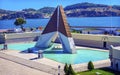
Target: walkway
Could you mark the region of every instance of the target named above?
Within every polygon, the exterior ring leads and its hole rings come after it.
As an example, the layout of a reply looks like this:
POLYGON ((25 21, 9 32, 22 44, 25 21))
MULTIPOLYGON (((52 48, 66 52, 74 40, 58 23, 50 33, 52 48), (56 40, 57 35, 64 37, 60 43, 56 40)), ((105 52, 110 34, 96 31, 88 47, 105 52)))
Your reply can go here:
MULTIPOLYGON (((37 60, 37 55, 36 54, 28 53, 19 53, 19 51, 11 50, 8 50, 4 51, 0 51, 0 58, 6 59, 21 65, 35 69, 41 71, 51 74, 53 74, 57 75, 58 71, 58 65, 62 66, 61 67, 61 70, 62 68, 63 70, 64 64, 59 63, 52 60, 46 58, 38 59, 37 60)), ((62 74, 63 72, 63 71, 62 69, 61 72, 62 74)))
POLYGON ((25 66, 11 61, 4 59, 0 58, 0 75, 52 75, 47 73, 46 73, 32 68, 28 67, 25 66))

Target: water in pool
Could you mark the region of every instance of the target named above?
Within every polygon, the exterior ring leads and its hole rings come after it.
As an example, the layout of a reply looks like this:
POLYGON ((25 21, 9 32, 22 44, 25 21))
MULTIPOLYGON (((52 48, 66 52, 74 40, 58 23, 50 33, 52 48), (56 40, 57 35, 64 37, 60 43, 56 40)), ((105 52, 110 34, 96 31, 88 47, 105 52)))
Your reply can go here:
MULTIPOLYGON (((45 51, 44 52, 44 56, 45 58, 49 58, 50 59, 61 63, 76 64, 85 63, 91 61, 89 60, 93 61, 104 60, 109 58, 109 52, 95 50, 84 48, 82 49, 77 49, 77 54, 66 54, 61 51, 63 50, 49 50, 49 49, 45 51)), ((22 43, 12 44, 8 44, 8 48, 13 50, 17 50, 22 51, 32 47, 35 45, 35 42, 30 42, 32 43, 22 43)), ((0 45, 0 48, 2 48, 2 45, 0 45)))

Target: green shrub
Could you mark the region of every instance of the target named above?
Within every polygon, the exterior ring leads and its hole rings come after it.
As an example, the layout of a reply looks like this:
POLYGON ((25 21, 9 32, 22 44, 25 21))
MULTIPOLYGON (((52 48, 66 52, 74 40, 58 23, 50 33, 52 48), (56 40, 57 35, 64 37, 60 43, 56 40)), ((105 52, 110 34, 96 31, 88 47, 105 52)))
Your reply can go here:
POLYGON ((71 65, 71 63, 69 66, 67 75, 76 75, 76 74, 71 65))
POLYGON ((94 66, 91 60, 90 62, 89 60, 88 64, 88 68, 89 70, 93 70, 94 68, 94 66))
POLYGON ((25 31, 24 27, 23 29, 23 24, 26 24, 26 20, 23 18, 17 18, 14 23, 16 26, 20 26, 23 31, 25 31))
POLYGON ((67 62, 64 67, 64 69, 65 75, 76 75, 76 74, 73 69, 70 63, 69 68, 67 64, 67 62))
POLYGON ((67 75, 68 71, 68 67, 67 62, 64 67, 64 69, 65 75, 67 75))

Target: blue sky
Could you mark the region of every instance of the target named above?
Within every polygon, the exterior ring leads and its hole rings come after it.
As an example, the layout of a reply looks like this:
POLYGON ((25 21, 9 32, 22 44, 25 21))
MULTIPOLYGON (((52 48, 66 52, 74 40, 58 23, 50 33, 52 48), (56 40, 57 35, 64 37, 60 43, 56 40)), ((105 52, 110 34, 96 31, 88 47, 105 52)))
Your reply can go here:
POLYGON ((26 8, 33 8, 38 9, 46 6, 55 7, 58 5, 62 5, 64 7, 68 5, 70 5, 83 2, 87 2, 100 4, 115 5, 120 5, 120 0, 0 0, 0 8, 10 10, 20 10, 26 8))

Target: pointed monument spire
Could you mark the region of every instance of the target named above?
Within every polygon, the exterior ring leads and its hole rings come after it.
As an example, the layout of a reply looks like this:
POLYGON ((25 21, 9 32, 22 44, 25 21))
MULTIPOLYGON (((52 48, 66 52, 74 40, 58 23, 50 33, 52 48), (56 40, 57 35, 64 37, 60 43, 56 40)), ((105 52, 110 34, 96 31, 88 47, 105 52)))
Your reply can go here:
POLYGON ((59 22, 58 31, 65 35, 65 36, 70 37, 71 37, 71 34, 70 29, 67 22, 64 10, 63 9, 61 5, 59 8, 59 22))
POLYGON ((59 8, 56 8, 50 20, 42 33, 43 34, 44 34, 52 32, 57 31, 57 15, 58 11, 57 13, 58 9, 59 8))
POLYGON ((38 48, 42 48, 40 47, 45 48, 46 48, 50 46, 51 42, 54 42, 57 37, 58 37, 62 45, 63 49, 64 52, 69 53, 76 53, 74 41, 71 35, 70 29, 68 25, 64 11, 62 7, 63 6, 58 6, 55 10, 51 18, 50 19, 50 20, 44 30, 39 38, 39 39, 36 44, 35 47, 38 48))
POLYGON ((62 7, 63 6, 58 6, 55 10, 50 20, 44 30, 42 34, 48 33, 52 32, 57 31, 58 28, 58 31, 65 35, 65 36, 70 37, 71 37, 70 29, 68 25, 64 11, 62 7))

